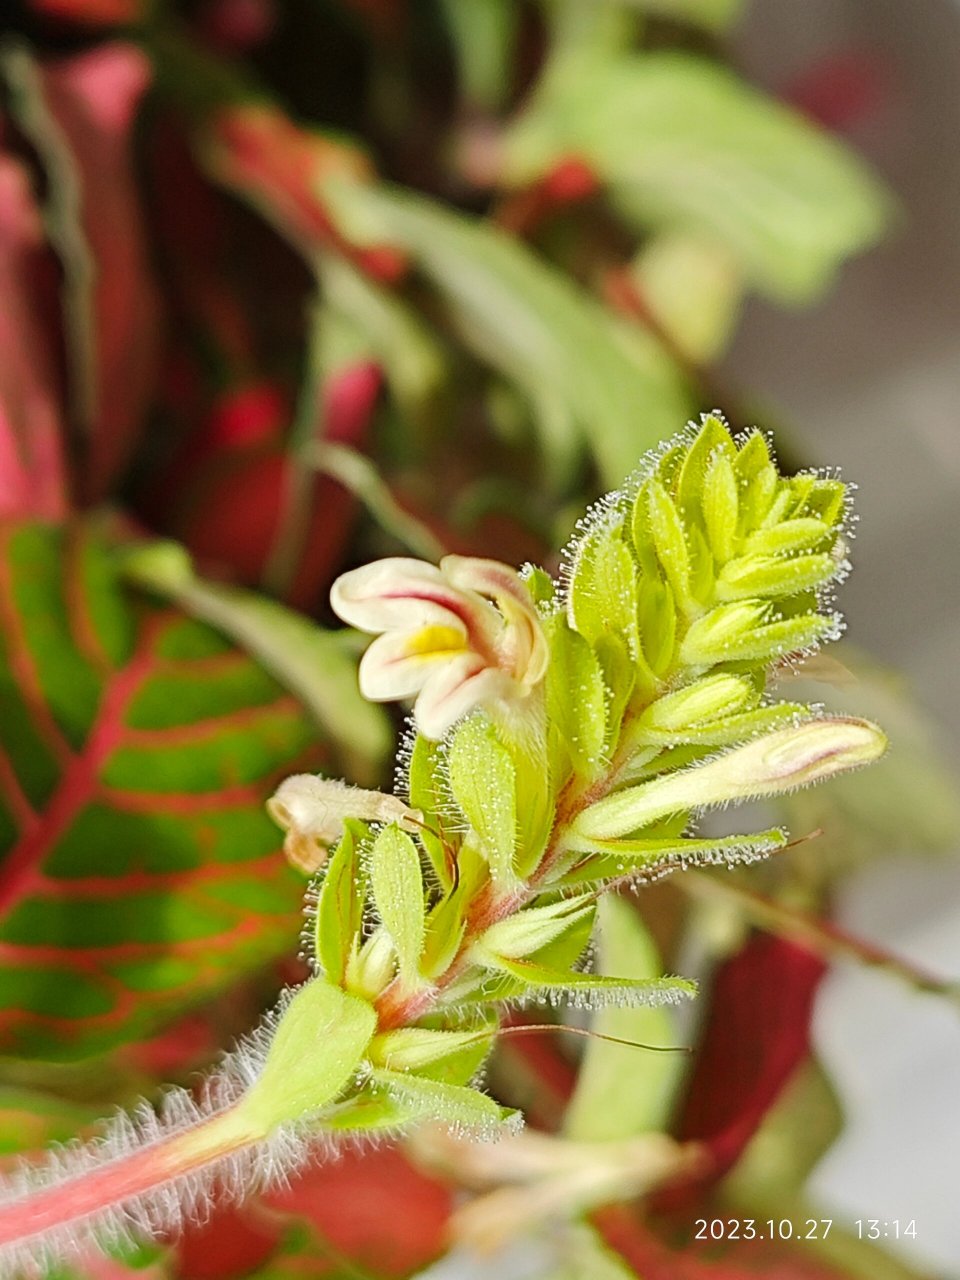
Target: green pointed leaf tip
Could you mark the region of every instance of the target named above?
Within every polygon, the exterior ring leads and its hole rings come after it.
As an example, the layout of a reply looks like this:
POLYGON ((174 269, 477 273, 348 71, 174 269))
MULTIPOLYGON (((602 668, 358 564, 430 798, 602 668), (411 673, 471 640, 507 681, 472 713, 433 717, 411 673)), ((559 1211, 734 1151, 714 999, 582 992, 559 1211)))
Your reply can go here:
POLYGON ((412 987, 419 985, 419 964, 425 937, 425 902, 420 857, 413 839, 393 823, 379 832, 372 845, 370 861, 371 888, 377 912, 396 949, 401 977, 405 986, 412 987))
POLYGON ((507 747, 499 740, 495 726, 482 715, 474 715, 464 721, 454 733, 448 752, 447 765, 450 789, 459 808, 479 840, 482 851, 489 862, 492 877, 498 884, 509 885, 517 882, 515 859, 517 843, 517 785, 516 768, 507 747))
POLYGON ((363 823, 347 820, 344 834, 327 867, 316 908, 314 955, 321 969, 329 981, 340 984, 344 981, 349 961, 354 954, 361 935, 367 876, 360 851, 367 836, 367 828, 363 823))

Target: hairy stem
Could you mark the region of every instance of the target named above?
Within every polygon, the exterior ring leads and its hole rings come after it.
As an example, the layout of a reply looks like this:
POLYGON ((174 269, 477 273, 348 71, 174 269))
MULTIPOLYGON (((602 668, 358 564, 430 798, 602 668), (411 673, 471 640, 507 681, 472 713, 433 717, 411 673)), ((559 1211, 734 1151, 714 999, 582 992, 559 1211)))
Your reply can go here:
POLYGON ((47 1186, 29 1187, 0 1207, 0 1250, 30 1241, 51 1231, 76 1228, 79 1241, 82 1227, 113 1207, 131 1201, 261 1141, 267 1135, 244 1115, 240 1103, 186 1130, 108 1161, 102 1165, 57 1179, 47 1186))

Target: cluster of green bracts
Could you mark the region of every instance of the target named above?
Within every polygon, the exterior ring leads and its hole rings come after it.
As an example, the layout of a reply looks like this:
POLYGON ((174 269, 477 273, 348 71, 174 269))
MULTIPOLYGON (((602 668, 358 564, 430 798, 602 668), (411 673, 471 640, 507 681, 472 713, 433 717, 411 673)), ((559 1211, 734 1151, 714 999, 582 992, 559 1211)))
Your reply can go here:
POLYGON ((246 1101, 265 1125, 305 1121, 327 1132, 394 1130, 426 1118, 486 1134, 511 1117, 472 1083, 498 1032, 498 1012, 511 1001, 568 999, 583 1005, 670 1001, 694 994, 694 983, 670 976, 648 981, 594 975, 576 968, 590 939, 598 894, 613 884, 657 876, 677 866, 759 857, 785 844, 781 829, 713 839, 689 833, 693 817, 710 806, 781 793, 874 760, 886 746, 880 730, 863 720, 824 717, 806 705, 769 699, 770 670, 838 633, 828 591, 845 574, 847 493, 841 481, 811 473, 782 478, 759 431, 735 441, 719 417, 709 416, 648 463, 624 492, 606 497, 581 524, 559 584, 538 568, 519 574, 493 562, 450 557, 437 568, 398 558, 347 574, 333 590, 334 605, 346 620, 378 635, 361 665, 361 686, 378 700, 416 694, 415 732, 402 753, 399 795, 391 798, 309 778, 289 779, 272 803, 302 866, 321 863, 310 929, 317 976, 297 993, 281 1018, 263 1073, 246 1101))

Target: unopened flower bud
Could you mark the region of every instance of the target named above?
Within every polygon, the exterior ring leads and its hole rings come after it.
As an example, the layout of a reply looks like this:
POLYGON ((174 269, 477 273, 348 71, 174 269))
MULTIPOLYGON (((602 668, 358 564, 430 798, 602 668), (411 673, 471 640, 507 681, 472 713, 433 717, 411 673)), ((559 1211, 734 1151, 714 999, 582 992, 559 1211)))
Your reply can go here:
POLYGON ((696 767, 668 775, 614 794, 587 808, 573 824, 571 846, 578 836, 592 840, 614 840, 672 813, 782 794, 873 762, 885 752, 888 739, 874 723, 854 718, 840 717, 810 721, 768 734, 696 767))
POLYGON ((300 774, 286 779, 265 805, 270 815, 285 832, 284 853, 293 866, 308 874, 316 872, 325 861, 329 849, 343 834, 345 820, 349 818, 387 823, 395 822, 407 830, 416 830, 423 816, 394 796, 371 790, 366 790, 310 774, 300 774))

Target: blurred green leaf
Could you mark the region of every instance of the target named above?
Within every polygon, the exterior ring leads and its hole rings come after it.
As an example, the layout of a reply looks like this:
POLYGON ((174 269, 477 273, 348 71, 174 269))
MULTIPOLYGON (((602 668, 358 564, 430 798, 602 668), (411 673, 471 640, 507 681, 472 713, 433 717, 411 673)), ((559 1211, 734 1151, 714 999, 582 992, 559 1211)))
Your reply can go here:
POLYGON ((716 360, 726 348, 738 317, 743 288, 742 274, 734 254, 719 240, 697 233, 668 231, 653 238, 639 253, 630 269, 631 278, 644 304, 658 324, 689 360, 703 364, 716 360))
POLYGON ((458 62, 463 91, 469 107, 493 112, 500 104, 510 86, 513 46, 519 17, 518 8, 513 0, 441 0, 441 5, 458 62))
MULTIPOLYGON (((685 1067, 683 1054, 661 1053, 596 1039, 589 1042, 565 1119, 565 1135, 575 1140, 602 1141, 627 1138, 643 1132, 666 1129, 673 1097, 685 1067)), ((656 978, 663 970, 655 945, 634 906, 609 893, 599 901, 599 972, 641 979, 656 978)), ((643 1045, 672 1046, 678 1042, 673 1019, 665 1008, 611 1008, 600 1011, 591 1024, 594 1032, 643 1045)))
POLYGON ((643 56, 615 55, 602 61, 569 58, 547 78, 506 137, 506 179, 521 186, 536 181, 571 153, 585 159, 609 187, 611 200, 626 219, 643 231, 669 229, 707 235, 732 252, 752 285, 782 302, 799 304, 820 294, 845 258, 874 244, 884 229, 888 202, 877 181, 853 154, 794 112, 748 86, 722 66, 683 54, 661 53, 643 56))
POLYGON ((864 715, 882 723, 890 741, 889 753, 871 769, 841 778, 820 792, 799 792, 784 799, 791 829, 801 831, 823 827, 826 835, 817 843, 816 860, 838 873, 859 860, 885 853, 926 852, 954 852, 960 827, 960 795, 955 771, 938 745, 936 727, 912 696, 904 678, 851 646, 845 645, 834 651, 844 665, 828 663, 823 675, 829 680, 834 669, 844 681, 837 691, 816 679, 819 667, 816 660, 794 677, 784 676, 789 695, 818 697, 831 710, 842 707, 847 714, 864 715), (824 860, 823 839, 830 842, 829 857, 824 860))
POLYGON ((425 320, 402 299, 362 273, 347 260, 328 253, 319 253, 312 261, 322 288, 328 316, 340 316, 342 323, 351 325, 361 341, 383 366, 390 389, 406 416, 414 423, 429 422, 435 412, 442 387, 448 375, 446 354, 425 320))
POLYGON ((392 739, 390 727, 382 708, 360 697, 355 662, 349 648, 349 638, 342 633, 325 631, 313 622, 282 605, 253 592, 209 582, 195 576, 187 553, 174 543, 151 543, 125 550, 122 559, 123 574, 130 581, 176 601, 189 614, 213 625, 243 646, 297 697, 336 743, 344 770, 358 782, 374 782, 392 739))
POLYGON ((654 338, 639 328, 622 325, 562 273, 500 229, 400 189, 333 180, 323 188, 327 202, 351 236, 384 239, 406 251, 446 302, 451 322, 472 352, 519 386, 533 408, 547 464, 555 481, 567 480, 581 448, 593 453, 606 483, 620 483, 644 451, 672 433, 689 414, 692 402, 680 371, 654 338))
POLYGON ((724 31, 738 18, 744 6, 744 0, 624 0, 626 2, 648 11, 652 14, 679 21, 684 21, 699 25, 713 31, 724 31))
POLYGON ((66 1143, 99 1118, 100 1110, 90 1105, 75 1102, 33 1089, 4 1085, 0 1087, 0 1157, 41 1149, 54 1143, 66 1143))

